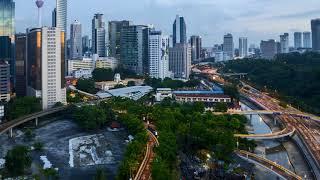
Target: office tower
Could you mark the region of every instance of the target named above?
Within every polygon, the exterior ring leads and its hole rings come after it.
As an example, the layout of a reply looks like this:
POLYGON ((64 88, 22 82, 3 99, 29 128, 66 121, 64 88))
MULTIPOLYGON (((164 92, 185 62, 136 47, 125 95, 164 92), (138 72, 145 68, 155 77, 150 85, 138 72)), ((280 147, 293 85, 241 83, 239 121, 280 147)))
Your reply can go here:
POLYGON ((289 53, 289 34, 287 33, 282 34, 284 35, 280 35, 281 52, 282 53, 289 53))
POLYGON ((38 27, 42 27, 42 16, 41 11, 44 4, 44 1, 42 0, 38 0, 36 1, 36 5, 38 8, 38 27))
POLYGON ((5 61, 0 59, 0 101, 4 102, 2 101, 8 102, 10 99, 10 66, 7 61, 5 61))
POLYGON ((224 34, 223 50, 232 60, 234 56, 234 45, 232 33, 231 35, 230 33, 225 35, 224 34))
POLYGON ((131 26, 126 26, 122 28, 121 36, 121 40, 120 44, 121 48, 120 53, 120 61, 123 66, 124 64, 124 67, 129 69, 140 75, 147 74, 148 74, 149 67, 148 60, 148 45, 149 29, 147 26, 143 25, 129 25, 131 26))
POLYGON ((109 40, 109 56, 114 57, 118 59, 120 59, 120 51, 121 31, 123 27, 128 26, 130 25, 130 21, 125 21, 126 20, 122 21, 110 21, 109 24, 108 28, 109 40))
POLYGON ((302 33, 300 32, 294 32, 294 48, 297 49, 302 48, 302 33))
POLYGON ((56 27, 56 18, 57 14, 56 9, 55 7, 54 10, 52 12, 52 27, 56 27))
POLYGON ((159 78, 163 79, 167 77, 170 77, 169 70, 169 37, 165 36, 163 36, 161 31, 159 31, 151 30, 149 36, 149 76, 155 78, 159 78))
POLYGON ((45 27, 41 28, 37 28, 28 30, 27 37, 27 95, 36 97, 41 98, 42 106, 43 109, 47 109, 52 107, 58 102, 66 103, 66 89, 64 84, 65 50, 65 42, 64 44, 65 37, 65 33, 58 28, 52 27, 45 27))
POLYGON ((191 73, 191 48, 189 44, 184 44, 177 43, 174 47, 169 49, 169 70, 173 73, 175 78, 185 79, 189 79, 190 71, 191 73))
POLYGON ((72 25, 71 23, 70 30, 70 58, 73 59, 81 58, 82 56, 82 27, 80 22, 76 20, 72 25))
POLYGON ((56 28, 57 26, 60 30, 65 32, 66 34, 67 32, 67 0, 56 0, 56 28))
POLYGON ((176 43, 187 43, 186 27, 186 23, 185 22, 184 17, 179 17, 181 16, 177 15, 173 25, 173 45, 174 47, 176 43))
POLYGON ((97 54, 101 57, 105 57, 106 55, 106 51, 105 42, 106 42, 105 38, 106 32, 105 27, 105 23, 103 20, 103 14, 95 14, 93 19, 92 20, 92 52, 93 54, 97 54))
POLYGON ((12 0, 0 0, 0 38, 1 36, 0 43, 1 48, 7 47, 7 51, 5 53, 1 53, 5 51, 0 50, 0 58, 5 59, 5 61, 7 61, 10 66, 10 79, 11 87, 13 88, 15 84, 15 62, 14 53, 15 33, 15 2, 12 0))
POLYGON ((274 58, 274 57, 277 53, 277 48, 276 41, 272 39, 271 39, 267 41, 261 41, 260 45, 261 53, 261 57, 265 59, 269 59, 270 60, 274 58))
POLYGON ((246 37, 240 37, 239 40, 239 56, 242 58, 244 58, 248 56, 248 41, 246 37))
POLYGON ((314 19, 312 20, 311 20, 312 42, 312 49, 315 51, 320 51, 320 19, 314 19))
POLYGON ((276 54, 281 54, 281 43, 280 42, 276 42, 276 54))
POLYGON ((193 62, 197 60, 200 60, 201 56, 202 44, 202 40, 200 36, 191 36, 190 41, 192 51, 191 60, 193 62))
POLYGON ((18 97, 22 97, 27 95, 26 90, 26 83, 27 85, 26 76, 26 67, 27 41, 26 34, 16 34, 16 50, 15 54, 16 60, 16 89, 16 94, 18 97))
POLYGON ((303 32, 303 48, 312 48, 311 37, 311 32, 303 32))
POLYGON ((90 51, 90 47, 89 40, 90 42, 89 36, 85 35, 87 36, 83 36, 82 39, 82 53, 83 55, 88 52, 90 51))

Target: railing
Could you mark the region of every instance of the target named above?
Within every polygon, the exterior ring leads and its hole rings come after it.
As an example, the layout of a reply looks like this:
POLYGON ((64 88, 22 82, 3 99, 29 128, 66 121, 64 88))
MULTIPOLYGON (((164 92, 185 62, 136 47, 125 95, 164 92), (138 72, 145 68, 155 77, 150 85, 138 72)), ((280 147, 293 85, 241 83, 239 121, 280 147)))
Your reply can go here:
POLYGON ((281 131, 273 133, 265 134, 235 134, 234 137, 245 138, 251 139, 268 138, 281 138, 293 135, 295 131, 295 128, 292 128, 294 129, 288 132, 288 129, 286 128, 281 131))

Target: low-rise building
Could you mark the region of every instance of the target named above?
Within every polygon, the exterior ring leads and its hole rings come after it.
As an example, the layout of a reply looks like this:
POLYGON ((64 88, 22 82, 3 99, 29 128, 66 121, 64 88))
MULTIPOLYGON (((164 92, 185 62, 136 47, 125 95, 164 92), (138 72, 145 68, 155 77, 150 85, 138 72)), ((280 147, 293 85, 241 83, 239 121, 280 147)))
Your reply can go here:
POLYGON ((175 100, 179 102, 185 102, 183 103, 190 102, 196 102, 213 103, 231 103, 232 101, 230 96, 222 94, 174 94, 175 100))
POLYGON ((87 69, 81 69, 73 71, 71 75, 75 78, 79 79, 80 78, 89 79, 87 78, 92 78, 92 71, 87 69))
POLYGON ((171 98, 173 97, 173 93, 171 88, 157 88, 155 97, 157 102, 159 102, 165 99, 166 98, 171 98))

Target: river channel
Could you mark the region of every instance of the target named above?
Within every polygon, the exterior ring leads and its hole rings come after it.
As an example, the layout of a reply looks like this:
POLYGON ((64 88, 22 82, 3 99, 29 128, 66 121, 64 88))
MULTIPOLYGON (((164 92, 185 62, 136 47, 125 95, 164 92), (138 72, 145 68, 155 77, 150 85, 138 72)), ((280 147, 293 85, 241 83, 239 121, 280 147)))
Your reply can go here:
MULTIPOLYGON (((279 164, 297 174, 304 179, 314 179, 310 169, 305 159, 303 153, 299 149, 297 145, 291 140, 286 141, 270 140, 256 140, 257 147, 255 149, 255 153, 279 164)), ((271 117, 267 116, 252 115, 251 120, 249 115, 248 117, 247 115, 248 121, 246 128, 250 134, 266 134, 282 130, 277 126, 274 121, 271 117)), ((255 179, 265 179, 267 180, 278 179, 276 175, 264 168, 256 165, 254 171, 255 179)), ((241 105, 242 110, 249 110, 256 109, 253 105, 247 102, 242 102, 241 105)))

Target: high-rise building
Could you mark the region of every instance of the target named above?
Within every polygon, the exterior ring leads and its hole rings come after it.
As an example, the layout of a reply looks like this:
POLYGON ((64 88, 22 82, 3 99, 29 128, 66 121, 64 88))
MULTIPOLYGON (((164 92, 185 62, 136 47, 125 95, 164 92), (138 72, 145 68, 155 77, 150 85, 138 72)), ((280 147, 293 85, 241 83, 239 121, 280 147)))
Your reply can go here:
POLYGON ((175 20, 173 24, 173 45, 174 47, 176 43, 187 43, 186 25, 184 18, 185 17, 182 17, 178 15, 177 15, 175 20))
POLYGON ((260 45, 261 53, 261 57, 265 59, 270 59, 270 60, 274 58, 274 57, 277 53, 277 48, 276 41, 272 39, 271 39, 267 41, 261 41, 260 45))
POLYGON ((311 20, 312 42, 312 49, 315 51, 320 51, 320 17, 319 19, 315 19, 311 20))
POLYGON ((282 34, 284 35, 280 35, 281 52, 282 53, 289 53, 289 34, 287 33, 282 34))
POLYGON ((5 61, 0 59, 0 101, 4 102, 2 101, 8 102, 10 99, 10 66, 7 61, 5 61))
POLYGON ((163 79, 167 77, 170 77, 169 70, 169 37, 167 36, 163 36, 161 31, 157 31, 151 30, 149 36, 149 76, 155 78, 159 78, 163 79))
POLYGON ((67 33, 67 0, 56 0, 56 27, 60 28, 60 30, 65 31, 63 32, 67 33))
POLYGON ((36 97, 41 98, 42 106, 43 109, 47 109, 52 107, 58 102, 66 103, 66 90, 64 82, 65 62, 65 33, 58 28, 52 27, 53 28, 44 27, 42 28, 37 28, 28 30, 27 37, 27 95, 36 97))
POLYGON ((12 0, 0 0, 0 38, 1 36, 0 42, 1 40, 0 45, 2 49, 0 54, 0 58, 5 59, 5 61, 7 61, 10 66, 10 78, 11 88, 14 87, 15 81, 15 62, 14 53, 15 33, 15 2, 12 0), (6 52, 2 50, 6 48, 6 52))
POLYGON ((248 56, 248 42, 247 37, 240 37, 239 40, 239 56, 242 58, 244 58, 248 56))
POLYGON ((122 28, 130 25, 131 24, 130 21, 122 20, 124 21, 110 21, 109 24, 108 28, 109 40, 109 56, 114 57, 118 59, 120 59, 120 48, 121 42, 120 44, 121 38, 121 34, 122 28))
POLYGON ((234 45, 233 38, 232 34, 229 33, 229 34, 224 35, 223 48, 223 50, 232 60, 234 56, 234 45))
POLYGON ((80 22, 76 20, 72 25, 71 23, 70 30, 70 46, 71 44, 70 51, 70 58, 73 59, 81 58, 82 56, 82 27, 80 22))
POLYGON ((56 20, 57 12, 55 7, 52 12, 52 27, 56 27, 56 20))
POLYGON ((182 43, 182 44, 179 43, 174 46, 174 47, 169 49, 169 69, 173 74, 175 78, 185 79, 189 79, 189 77, 191 70, 191 48, 189 44, 182 43))
POLYGON ((302 33, 300 32, 294 32, 294 48, 297 49, 302 48, 302 33))
POLYGON ((106 36, 105 23, 103 19, 103 14, 95 14, 93 19, 92 20, 92 48, 93 54, 97 54, 101 57, 105 57, 106 55, 106 45, 105 47, 106 41, 106 36))
POLYGON ((311 37, 311 32, 303 32, 303 48, 312 48, 311 37))
POLYGON ((148 46, 149 30, 148 26, 142 25, 132 25, 128 26, 122 27, 120 49, 120 61, 122 65, 140 75, 147 74, 148 74, 149 67, 148 60, 148 46))
POLYGON ((89 36, 85 35, 87 36, 83 36, 82 39, 82 50, 83 52, 82 53, 83 55, 88 52, 92 50, 91 49, 89 42, 90 44, 90 41, 89 36))
POLYGON ((27 56, 26 58, 27 52, 27 39, 26 34, 16 34, 16 56, 15 54, 16 60, 16 85, 15 90, 16 88, 16 94, 18 97, 22 97, 27 95, 26 90, 27 81, 26 78, 26 62, 27 56))
POLYGON ((196 35, 192 36, 191 35, 190 42, 192 51, 191 60, 193 62, 197 60, 200 60, 201 58, 202 42, 202 40, 200 36, 194 36, 196 35))

